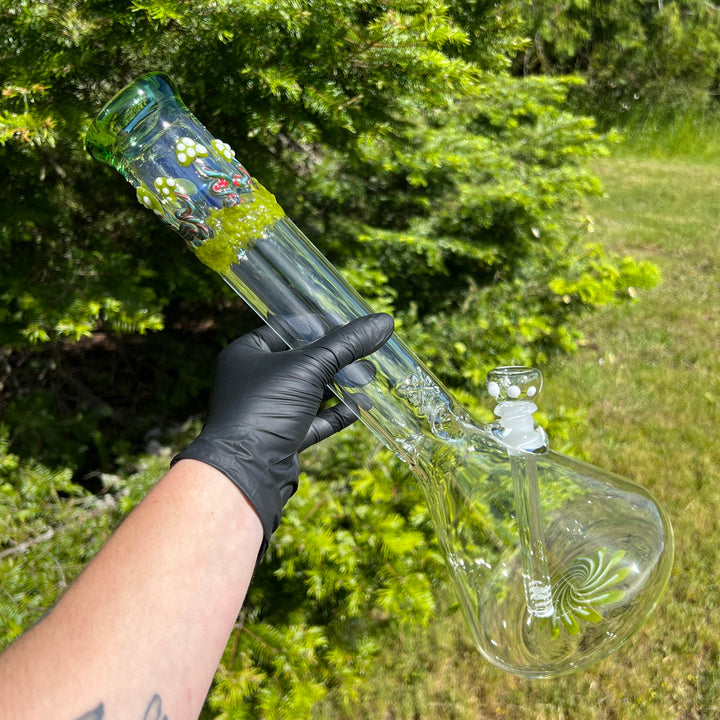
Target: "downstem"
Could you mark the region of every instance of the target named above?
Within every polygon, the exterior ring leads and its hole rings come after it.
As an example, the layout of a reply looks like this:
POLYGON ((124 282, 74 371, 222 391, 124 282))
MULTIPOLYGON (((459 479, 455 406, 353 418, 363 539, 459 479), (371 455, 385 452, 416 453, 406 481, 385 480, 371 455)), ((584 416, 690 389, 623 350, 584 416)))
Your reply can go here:
POLYGON ((549 617, 553 615, 552 591, 546 555, 536 462, 535 457, 530 454, 517 452, 510 455, 516 510, 516 517, 523 571, 524 590, 529 614, 536 617, 549 617))

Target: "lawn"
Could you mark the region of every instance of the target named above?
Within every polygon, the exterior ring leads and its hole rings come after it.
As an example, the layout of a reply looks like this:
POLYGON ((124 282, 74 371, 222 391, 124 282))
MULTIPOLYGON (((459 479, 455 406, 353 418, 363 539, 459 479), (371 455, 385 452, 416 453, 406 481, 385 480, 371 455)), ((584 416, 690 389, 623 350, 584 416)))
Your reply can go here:
POLYGON ((596 170, 605 183, 606 195, 588 206, 597 239, 611 251, 653 261, 662 269, 663 282, 654 290, 639 292, 633 301, 585 319, 586 340, 579 354, 543 371, 547 380, 541 400, 547 412, 580 411, 572 435, 574 451, 594 463, 629 477, 650 489, 668 509, 673 520, 677 543, 675 570, 658 612, 622 649, 587 672, 551 681, 530 681, 506 675, 485 662, 473 649, 458 615, 441 613, 431 627, 392 637, 352 711, 342 711, 325 704, 316 717, 337 720, 463 720, 489 718, 556 720, 710 719, 720 717, 720 440, 720 259, 719 170, 711 163, 614 157, 597 163, 596 170))

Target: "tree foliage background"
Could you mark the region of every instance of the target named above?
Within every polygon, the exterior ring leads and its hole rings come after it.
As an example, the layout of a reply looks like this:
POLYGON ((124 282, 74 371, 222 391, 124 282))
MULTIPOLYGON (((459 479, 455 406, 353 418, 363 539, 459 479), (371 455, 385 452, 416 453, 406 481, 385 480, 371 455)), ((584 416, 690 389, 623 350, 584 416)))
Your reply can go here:
POLYGON ((530 41, 516 59, 516 65, 525 74, 539 73, 549 75, 581 74, 586 81, 577 98, 580 106, 593 112, 604 124, 651 118, 661 124, 676 115, 690 112, 700 116, 716 113, 718 98, 718 58, 720 54, 720 8, 705 0, 615 0, 611 2, 576 0, 560 3, 553 0, 534 0, 530 4, 520 0, 525 31, 530 41))
MULTIPOLYGON (((586 164, 613 140, 568 104, 567 95, 583 86, 565 71, 587 70, 591 91, 603 65, 580 62, 604 21, 599 3, 571 4, 421 0, 362 1, 168 0, 0 1, 0 165, 5 173, 0 198, 0 648, 43 614, 123 517, 167 467, 169 454, 198 430, 216 353, 227 341, 258 323, 241 301, 184 250, 182 242, 137 205, 131 187, 83 151, 83 135, 96 112, 119 89, 143 72, 162 70, 174 78, 197 117, 232 146, 249 171, 276 194, 285 210, 376 308, 393 311, 400 333, 467 404, 477 406, 486 369, 498 363, 542 363, 555 352, 572 352, 579 338, 572 324, 579 314, 624 299, 659 280, 654 266, 609 256, 591 238, 592 223, 579 210, 583 196, 602 191, 586 164)), ((426 512, 407 470, 359 427, 303 455, 304 477, 240 616, 208 704, 209 717, 308 717, 313 703, 330 690, 349 703, 386 624, 429 621, 443 575, 426 512)), ((684 32, 688 3, 666 3, 676 15, 649 23, 684 32)), ((644 22, 649 3, 621 4, 644 22)), ((714 24, 686 31, 705 32, 714 51, 714 24)))

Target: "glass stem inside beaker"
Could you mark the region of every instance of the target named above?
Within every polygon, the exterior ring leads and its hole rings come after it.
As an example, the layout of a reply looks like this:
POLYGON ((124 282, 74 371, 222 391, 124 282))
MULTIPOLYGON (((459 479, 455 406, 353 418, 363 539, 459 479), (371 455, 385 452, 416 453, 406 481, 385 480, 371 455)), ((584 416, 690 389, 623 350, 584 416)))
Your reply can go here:
POLYGON ((522 563, 525 596, 529 614, 536 617, 551 617, 554 611, 551 586, 546 555, 538 481, 536 459, 531 455, 524 453, 510 453, 516 510, 516 517, 522 563))

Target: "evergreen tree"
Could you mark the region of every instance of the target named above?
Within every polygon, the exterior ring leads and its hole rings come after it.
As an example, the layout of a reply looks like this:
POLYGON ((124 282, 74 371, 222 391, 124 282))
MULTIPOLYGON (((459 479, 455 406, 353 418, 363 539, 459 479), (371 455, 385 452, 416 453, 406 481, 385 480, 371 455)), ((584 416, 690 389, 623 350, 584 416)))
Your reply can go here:
POLYGON ((575 73, 587 80, 579 95, 582 105, 607 121, 615 122, 641 115, 661 115, 664 121, 677 113, 692 111, 699 114, 716 109, 718 76, 717 68, 720 57, 720 9, 704 0, 615 0, 608 2, 581 0, 559 3, 554 0, 520 1, 517 6, 525 20, 526 32, 531 40, 517 61, 524 74, 537 73, 553 75, 575 73))

